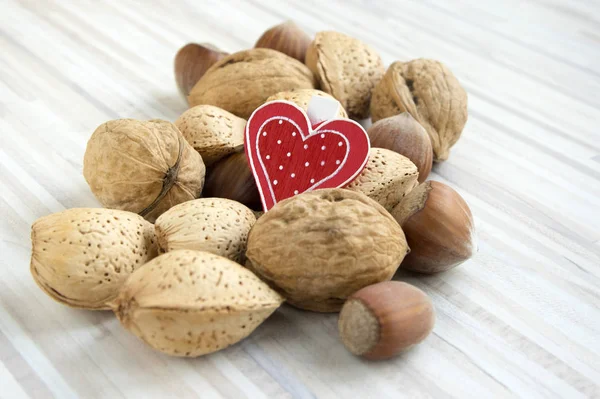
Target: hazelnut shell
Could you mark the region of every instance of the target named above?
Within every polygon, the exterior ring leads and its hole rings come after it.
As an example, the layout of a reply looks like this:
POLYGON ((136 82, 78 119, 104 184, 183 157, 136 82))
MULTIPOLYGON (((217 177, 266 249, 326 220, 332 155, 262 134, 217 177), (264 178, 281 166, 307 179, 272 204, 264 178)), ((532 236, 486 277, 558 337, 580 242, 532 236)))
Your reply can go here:
POLYGON ((412 252, 405 258, 401 266, 402 269, 425 273, 434 273, 448 270, 457 266, 471 257, 476 250, 474 223, 471 212, 466 202, 454 189, 442 183, 435 181, 426 181, 412 191, 392 210, 392 214, 401 225, 405 233, 412 252))
POLYGON ((207 172, 206 180, 203 191, 204 197, 217 197, 230 199, 241 203, 256 211, 262 210, 262 205, 260 195, 253 175, 248 164, 246 154, 242 152, 233 154, 212 165, 207 172))
POLYGON ((269 48, 283 53, 304 63, 307 49, 311 42, 311 38, 292 21, 288 21, 275 26, 264 32, 262 36, 257 41, 254 48, 269 48))
POLYGON ((197 82, 212 65, 227 55, 212 45, 205 43, 199 44, 193 43, 189 43, 179 50, 175 57, 174 63, 174 67, 176 82, 180 92, 187 99, 190 92, 193 87, 197 82))
POLYGON ((340 313, 338 323, 339 333, 343 343, 350 352, 371 360, 387 359, 407 350, 425 339, 432 330, 435 322, 435 314, 433 306, 428 296, 421 290, 416 287, 406 283, 397 281, 386 281, 363 288, 350 296, 344 305, 340 313))
POLYGON ((433 156, 431 141, 425 129, 408 113, 403 113, 398 115, 379 120, 368 128, 367 132, 369 136, 372 147, 385 148, 398 153, 406 157, 415 164, 419 173, 418 180, 419 184, 426 180, 432 168, 433 156))

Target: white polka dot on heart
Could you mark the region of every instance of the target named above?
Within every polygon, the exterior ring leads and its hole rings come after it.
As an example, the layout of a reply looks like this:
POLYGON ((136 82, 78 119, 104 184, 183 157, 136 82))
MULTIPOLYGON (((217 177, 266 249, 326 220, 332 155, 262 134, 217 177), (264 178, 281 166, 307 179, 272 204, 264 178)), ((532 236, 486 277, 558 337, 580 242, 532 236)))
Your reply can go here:
POLYGON ((277 185, 278 183, 277 179, 276 181, 275 179, 273 182, 274 185, 277 185))
POLYGON ((282 124, 284 122, 281 120, 279 120, 279 124, 282 124))
POLYGON ((299 193, 298 190, 295 190, 294 193, 296 195, 299 193))
POLYGON ((291 157, 291 153, 289 152, 285 155, 287 155, 287 157, 291 157))
POLYGON ((325 134, 321 134, 321 138, 325 138, 325 134))
POLYGON ((270 155, 267 155, 266 158, 268 160, 271 158, 270 155))
POLYGON ((279 170, 283 170, 283 166, 281 164, 279 167, 279 170))
POLYGON ((340 147, 344 144, 340 141, 338 144, 339 147, 340 145, 340 147))
POLYGON ((321 163, 321 166, 324 166, 325 165, 325 161, 321 161, 320 165, 321 163))
POLYGON ((304 146, 304 149, 308 149, 308 145, 306 143, 304 146))
POLYGON ((309 162, 305 162, 305 167, 308 167, 309 166, 309 162))
POLYGON ((310 182, 311 184, 315 182, 315 179, 310 179, 310 182))
POLYGON ((295 177, 295 173, 293 173, 290 175, 292 179, 293 178, 295 177))
POLYGON ((325 150, 326 148, 326 146, 322 146, 321 149, 321 150, 325 150))
POLYGON ((267 135, 267 132, 263 132, 262 135, 265 136, 267 135))
POLYGON ((294 132, 293 131, 292 136, 296 136, 296 132, 294 132))
POLYGON ((283 142, 281 140, 277 140, 277 144, 281 144, 283 142))
POLYGON ((336 165, 339 165, 341 162, 338 160, 336 160, 336 165))

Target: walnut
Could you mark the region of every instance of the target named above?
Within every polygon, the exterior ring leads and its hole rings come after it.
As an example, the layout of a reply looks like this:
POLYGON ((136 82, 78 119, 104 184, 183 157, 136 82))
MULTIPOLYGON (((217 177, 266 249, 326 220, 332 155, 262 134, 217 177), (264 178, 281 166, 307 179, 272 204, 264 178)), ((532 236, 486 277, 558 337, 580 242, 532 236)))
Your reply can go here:
POLYGON ((408 250, 404 234, 400 226, 383 207, 363 194, 343 189, 323 189, 301 194, 278 203, 257 220, 249 235, 246 266, 279 291, 294 307, 323 312, 339 311, 345 299, 359 289, 371 284, 391 279, 408 250))
POLYGON ((371 113, 373 122, 408 111, 427 131, 432 141, 435 161, 442 161, 448 158, 450 148, 456 143, 460 136, 467 120, 467 94, 450 70, 440 62, 426 59, 418 59, 408 62, 395 62, 388 69, 383 78, 375 88, 371 101, 371 113))
POLYGON ((199 197, 204 183, 205 167, 201 157, 186 141, 175 125, 169 122, 161 120, 140 121, 132 119, 122 119, 106 122, 98 127, 88 142, 84 158, 83 174, 93 193, 104 207, 125 210, 137 213, 152 222, 161 214, 174 205, 199 197))
POLYGON ((214 105, 245 119, 249 118, 253 111, 265 102, 268 97, 279 92, 294 89, 314 89, 316 82, 312 73, 306 66, 297 60, 275 50, 259 48, 238 52, 224 58, 212 66, 195 85, 191 91, 188 99, 191 106, 206 104, 214 105))

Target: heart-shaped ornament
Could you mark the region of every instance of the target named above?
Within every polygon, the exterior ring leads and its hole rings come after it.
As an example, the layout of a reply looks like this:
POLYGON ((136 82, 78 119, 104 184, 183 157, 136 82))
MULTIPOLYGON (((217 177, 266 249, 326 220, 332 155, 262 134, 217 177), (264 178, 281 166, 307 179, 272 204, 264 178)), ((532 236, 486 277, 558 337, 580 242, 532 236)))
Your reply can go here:
POLYGON ((364 168, 368 160, 370 145, 368 135, 361 125, 349 119, 334 119, 318 122, 312 127, 307 114, 295 104, 285 101, 275 101, 264 104, 253 112, 246 125, 245 151, 260 194, 264 210, 267 211, 278 202, 303 192, 324 188, 343 187, 351 182, 364 168))

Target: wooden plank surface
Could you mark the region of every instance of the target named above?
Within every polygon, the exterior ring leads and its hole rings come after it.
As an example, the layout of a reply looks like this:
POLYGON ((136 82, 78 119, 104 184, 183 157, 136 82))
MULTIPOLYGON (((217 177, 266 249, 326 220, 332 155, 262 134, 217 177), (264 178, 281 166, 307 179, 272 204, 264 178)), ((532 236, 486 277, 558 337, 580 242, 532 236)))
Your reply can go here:
POLYGON ((0 8, 0 396, 8 398, 131 397, 272 398, 523 397, 600 398, 600 75, 600 2, 583 0, 427 1, 156 1, 2 0, 0 8), (368 363, 348 354, 337 337, 336 316, 308 313, 284 306, 248 339, 229 349, 200 359, 173 359, 154 352, 124 330, 110 313, 77 311, 56 304, 37 288, 29 273, 30 227, 35 218, 67 208, 98 205, 82 177, 82 158, 87 139, 99 123, 119 117, 176 119, 187 107, 175 88, 171 62, 177 49, 189 41, 210 42, 229 52, 249 48, 265 29, 291 17, 309 33, 333 28, 361 39, 378 49, 386 63, 420 57, 440 59, 450 67, 469 93, 469 122, 449 161, 435 167, 431 178, 452 184, 468 201, 477 220, 479 252, 473 259, 451 272, 427 277, 399 276, 425 290, 433 299, 438 314, 434 332, 424 343, 404 355, 388 362, 368 363))

